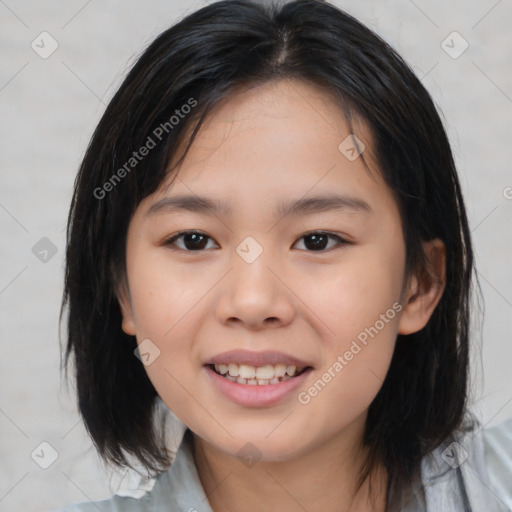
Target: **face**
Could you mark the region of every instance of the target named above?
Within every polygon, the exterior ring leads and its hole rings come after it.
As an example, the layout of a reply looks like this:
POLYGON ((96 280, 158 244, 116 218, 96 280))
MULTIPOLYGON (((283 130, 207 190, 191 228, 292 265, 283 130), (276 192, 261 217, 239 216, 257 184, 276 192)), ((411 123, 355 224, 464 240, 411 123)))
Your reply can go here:
MULTIPOLYGON (((357 424, 362 425, 368 408, 380 388, 388 370, 403 313, 400 302, 404 281, 405 249, 400 216, 395 200, 374 166, 370 176, 351 141, 349 129, 339 108, 317 88, 297 81, 281 81, 256 87, 231 97, 210 115, 180 168, 175 182, 164 182, 158 191, 141 202, 130 224, 127 239, 127 276, 129 293, 122 296, 123 330, 136 336, 146 359, 145 371, 167 406, 201 439, 225 453, 234 455, 248 442, 253 443, 267 460, 286 460, 326 443, 357 424), (207 209, 202 197, 214 203, 207 209)), ((364 144, 366 161, 370 163, 371 141, 361 124, 356 135, 364 144)))

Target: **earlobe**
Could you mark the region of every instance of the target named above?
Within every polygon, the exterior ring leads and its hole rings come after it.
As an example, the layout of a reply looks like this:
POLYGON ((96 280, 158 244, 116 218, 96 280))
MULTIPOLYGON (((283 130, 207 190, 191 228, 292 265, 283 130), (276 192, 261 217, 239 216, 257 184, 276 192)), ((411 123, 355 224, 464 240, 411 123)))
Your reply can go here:
POLYGON ((122 318, 122 323, 121 327, 124 332, 129 335, 136 335, 135 326, 132 309, 130 302, 127 297, 126 293, 123 291, 118 292, 118 300, 120 307, 122 318))
POLYGON ((446 282, 446 252, 444 243, 439 239, 434 239, 423 243, 423 248, 426 259, 426 267, 419 269, 417 273, 411 277, 406 295, 403 304, 403 309, 399 324, 398 334, 407 335, 421 330, 428 322, 441 298, 445 288, 446 282))

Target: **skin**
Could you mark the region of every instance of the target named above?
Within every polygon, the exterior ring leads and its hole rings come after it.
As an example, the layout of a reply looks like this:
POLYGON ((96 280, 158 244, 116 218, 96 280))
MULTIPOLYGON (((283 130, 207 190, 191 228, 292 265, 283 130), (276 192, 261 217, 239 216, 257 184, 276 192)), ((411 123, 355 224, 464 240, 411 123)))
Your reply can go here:
MULTIPOLYGON (((440 239, 423 243, 431 264, 432 278, 422 270, 410 276, 405 276, 405 248, 399 208, 372 161, 370 133, 362 123, 357 123, 357 137, 366 144, 365 156, 373 176, 366 171, 361 157, 350 162, 337 147, 351 133, 338 106, 321 90, 302 82, 281 80, 234 94, 211 114, 179 170, 177 180, 164 182, 157 192, 141 202, 130 223, 127 239, 127 290, 119 293, 123 316, 122 329, 140 342, 148 338, 160 349, 160 355, 145 370, 165 404, 194 432, 194 456, 199 475, 213 511, 367 511, 369 496, 367 482, 354 497, 357 474, 365 454, 361 441, 368 408, 380 388, 390 365, 397 334, 407 334, 423 329, 444 291, 445 251, 440 239), (314 369, 302 386, 274 406, 246 407, 234 403, 212 386, 203 366, 210 357, 230 349, 279 350, 309 362, 314 369), (335 192, 367 201, 373 213, 344 209, 306 215, 274 216, 276 202, 335 192), (355 357, 307 404, 298 403, 297 394, 313 385, 349 347, 358 334, 374 324, 396 302, 403 307, 355 357), (149 208, 160 200, 183 193, 211 196, 230 202, 231 215, 162 210, 148 215, 149 208), (202 251, 187 250, 183 237, 172 246, 164 242, 183 230, 199 230, 207 235, 202 251), (264 252, 249 264, 235 250, 248 235, 255 239, 264 252), (305 232, 324 230, 351 242, 340 246, 337 238, 329 238, 324 250, 316 250, 305 232), (257 447, 262 458, 250 469, 240 462, 237 453, 248 441, 257 447)), ((371 510, 384 511, 387 474, 380 466, 373 476, 376 492, 371 510)))

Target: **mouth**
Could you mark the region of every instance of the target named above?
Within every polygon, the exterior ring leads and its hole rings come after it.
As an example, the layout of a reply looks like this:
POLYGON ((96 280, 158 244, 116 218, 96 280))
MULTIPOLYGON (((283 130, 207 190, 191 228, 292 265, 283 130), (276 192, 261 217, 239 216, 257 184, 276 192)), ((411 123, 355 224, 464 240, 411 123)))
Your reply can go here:
POLYGON ((269 364, 261 366, 254 366, 243 364, 227 363, 207 364, 206 366, 220 376, 234 383, 257 386, 262 386, 276 384, 290 380, 295 378, 312 368, 311 366, 305 366, 299 367, 295 365, 276 364, 274 365, 269 364))

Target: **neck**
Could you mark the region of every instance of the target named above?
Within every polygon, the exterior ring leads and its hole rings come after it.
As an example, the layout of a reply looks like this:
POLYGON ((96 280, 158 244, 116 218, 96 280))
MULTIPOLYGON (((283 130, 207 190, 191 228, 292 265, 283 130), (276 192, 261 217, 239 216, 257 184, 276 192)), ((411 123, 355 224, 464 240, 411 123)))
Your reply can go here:
POLYGON ((367 452, 361 448, 361 424, 353 424, 339 434, 291 459, 277 462, 261 460, 251 467, 246 467, 238 458, 217 449, 194 434, 194 457, 200 479, 213 512, 259 512, 263 510, 278 510, 282 512, 300 512, 318 510, 325 512, 385 512, 387 473, 383 466, 378 467, 358 490, 357 486, 359 474, 367 452), (370 495, 370 480, 374 494, 370 495))

